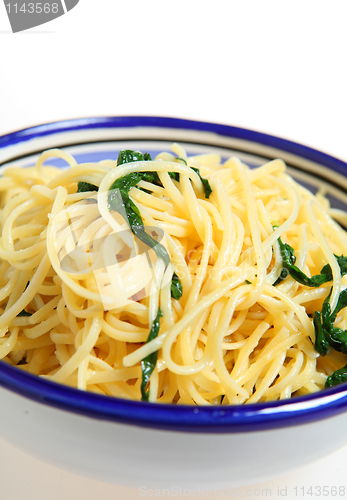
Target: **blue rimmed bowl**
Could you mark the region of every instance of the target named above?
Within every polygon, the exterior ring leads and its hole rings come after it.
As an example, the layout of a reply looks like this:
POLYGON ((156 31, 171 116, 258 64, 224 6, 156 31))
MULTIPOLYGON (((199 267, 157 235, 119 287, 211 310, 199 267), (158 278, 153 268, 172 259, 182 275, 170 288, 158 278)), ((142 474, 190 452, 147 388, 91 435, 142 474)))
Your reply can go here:
MULTIPOLYGON (((347 383, 315 394, 286 401, 241 406, 201 407, 161 405, 118 399, 80 391, 33 376, 0 361, 0 416, 2 436, 16 446, 41 459, 73 472, 106 481, 146 487, 226 488, 259 482, 284 474, 331 453, 347 444, 347 383)), ((144 150, 153 154, 169 149, 172 142, 180 142, 190 155, 206 152, 219 152, 224 160, 234 154, 251 166, 261 165, 270 159, 279 157, 286 161, 291 174, 313 191, 323 185, 333 207, 347 210, 347 163, 302 145, 257 132, 225 125, 161 117, 99 117, 55 122, 15 132, 0 138, 0 171, 10 165, 32 166, 41 150, 58 147, 72 153, 79 162, 116 158, 119 150, 124 148, 144 150)), ((57 158, 56 166, 63 165, 57 158)))

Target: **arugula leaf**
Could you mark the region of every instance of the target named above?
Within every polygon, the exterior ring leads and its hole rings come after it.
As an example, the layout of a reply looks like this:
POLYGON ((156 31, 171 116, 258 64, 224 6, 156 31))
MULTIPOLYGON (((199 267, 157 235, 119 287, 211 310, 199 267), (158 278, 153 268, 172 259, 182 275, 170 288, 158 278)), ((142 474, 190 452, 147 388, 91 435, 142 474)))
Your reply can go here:
MULTIPOLYGON (((142 154, 142 153, 138 151, 127 150, 123 150, 119 152, 117 162, 117 166, 122 164, 127 163, 138 161, 151 161, 151 156, 147 153, 142 154)), ((156 172, 143 172, 135 174, 135 175, 139 176, 139 180, 143 179, 149 182, 162 186, 162 184, 158 175, 156 172)), ((198 175, 203 184, 204 189, 205 193, 205 198, 208 199, 212 192, 212 189, 209 183, 209 181, 201 176, 198 168, 191 167, 198 175)), ((179 182, 179 172, 168 172, 169 176, 175 180, 179 182)), ((181 158, 176 158, 183 162, 187 165, 186 159, 181 158)), ((134 174, 129 174, 123 177, 131 176, 134 174)), ((138 181, 131 187, 136 185, 138 181)))
POLYGON ((174 299, 179 300, 181 297, 183 293, 182 285, 180 280, 176 273, 174 273, 172 278, 171 287, 171 295, 174 299))
POLYGON ((184 158, 178 157, 177 160, 179 160, 183 162, 183 164, 184 162, 186 166, 188 166, 187 162, 184 158))
POLYGON ((327 377, 325 384, 325 388, 332 387, 339 384, 347 381, 347 363, 345 366, 341 368, 336 370, 333 374, 327 377))
MULTIPOLYGON (((341 276, 341 277, 347 274, 347 256, 338 256, 334 254, 340 268, 341 276)), ((333 278, 331 266, 327 263, 321 270, 321 274, 323 274, 327 277, 327 281, 331 281, 333 278)))
MULTIPOLYGON (((140 180, 144 180, 151 183, 162 186, 160 179, 157 172, 138 172, 134 173, 130 173, 115 181, 115 184, 119 181, 119 186, 113 188, 118 190, 122 188, 130 190, 130 188, 135 186, 140 180), (127 185, 131 186, 128 188, 125 186, 127 185), (135 182, 136 178, 138 180, 135 182)), ((133 162, 138 161, 151 161, 152 159, 149 153, 142 153, 138 151, 126 150, 120 150, 117 161, 117 166, 124 164, 133 162)))
MULTIPOLYGON (((147 356, 141 361, 142 375, 141 392, 143 401, 148 401, 149 395, 149 390, 147 387, 150 377, 156 365, 158 356, 158 351, 155 351, 147 356)), ((160 319, 162 315, 161 309, 159 307, 157 315, 154 321, 146 342, 146 344, 158 336, 160 327, 160 319)))
POLYGON ((280 275, 277 280, 272 285, 275 286, 285 279, 286 279, 289 274, 289 267, 294 265, 296 261, 294 250, 291 246, 287 244, 282 242, 281 238, 279 236, 278 241, 282 259, 282 269, 280 275))
POLYGON ((180 174, 177 172, 168 172, 168 173, 170 177, 178 182, 180 181, 180 174))
MULTIPOLYGON (((178 182, 180 182, 180 174, 177 172, 168 172, 169 176, 173 179, 178 182)), ((180 157, 176 159, 180 161, 181 161, 187 166, 188 166, 186 160, 180 157)))
POLYGON ((327 354, 329 347, 331 347, 335 350, 342 353, 347 354, 347 331, 334 326, 334 323, 340 310, 347 306, 347 289, 341 292, 336 306, 333 312, 331 312, 331 307, 329 301, 331 295, 331 291, 325 299, 323 303, 322 312, 316 311, 314 317, 315 334, 316 338, 314 347, 317 352, 323 356, 327 354))
POLYGON ((296 261, 295 252, 293 248, 289 244, 283 243, 280 237, 279 236, 278 240, 281 252, 282 259, 285 265, 288 266, 294 265, 296 261))
POLYGON ((319 311, 315 311, 313 322, 315 330, 315 339, 314 348, 317 352, 323 356, 325 356, 329 350, 330 346, 327 333, 323 326, 322 317, 322 313, 319 311))
POLYGON ((158 257, 164 261, 166 268, 170 262, 170 257, 165 247, 154 239, 153 237, 148 234, 143 226, 133 225, 131 229, 134 235, 149 247, 153 249, 158 257))
MULTIPOLYGON (((196 173, 197 173, 203 185, 205 194, 205 198, 208 199, 212 193, 212 189, 207 179, 202 177, 198 168, 193 167, 189 167, 196 173)), ((168 172, 169 176, 178 182, 179 182, 180 178, 179 173, 175 172, 168 172)), ((187 161, 183 158, 178 157, 177 160, 179 160, 183 162, 187 166, 188 166, 187 161)))
POLYGON ((128 150, 121 150, 119 153, 117 161, 117 166, 121 165, 122 164, 134 162, 139 161, 151 161, 151 157, 149 153, 142 154, 140 151, 128 150))
POLYGON ((92 191, 98 191, 99 188, 96 186, 92 184, 85 182, 78 182, 78 186, 77 193, 80 193, 92 191))
POLYGON ((207 179, 202 177, 198 168, 191 167, 193 171, 197 173, 203 185, 205 193, 205 197, 207 200, 210 196, 212 192, 212 189, 207 179))
MULTIPOLYGON (((335 309, 331 315, 330 319, 333 323, 335 320, 337 315, 340 311, 341 310, 347 306, 347 288, 340 293, 335 309)), ((329 303, 329 307, 330 309, 330 305, 329 303)), ((329 296, 330 298, 330 293, 329 296)))
POLYGON ((28 312, 23 309, 17 316, 18 317, 28 317, 33 316, 31 315, 33 314, 28 312))
MULTIPOLYGON (((303 285, 317 288, 333 279, 331 267, 328 263, 322 268, 320 274, 309 277, 295 265, 296 259, 294 249, 289 245, 283 242, 279 236, 278 241, 280 248, 282 259, 282 270, 279 278, 272 284, 275 286, 285 279, 288 275, 288 274, 298 282, 303 285)), ((340 268, 341 276, 347 274, 347 258, 342 255, 339 257, 335 255, 340 268)))
POLYGON ((332 327, 329 332, 330 338, 329 337, 329 342, 332 348, 336 351, 341 352, 345 354, 347 354, 347 330, 344 330, 337 327, 332 327))
POLYGON ((142 180, 142 176, 140 172, 133 172, 135 173, 130 173, 123 176, 119 178, 111 185, 110 190, 117 190, 115 189, 123 190, 127 193, 131 188, 135 186, 142 180))

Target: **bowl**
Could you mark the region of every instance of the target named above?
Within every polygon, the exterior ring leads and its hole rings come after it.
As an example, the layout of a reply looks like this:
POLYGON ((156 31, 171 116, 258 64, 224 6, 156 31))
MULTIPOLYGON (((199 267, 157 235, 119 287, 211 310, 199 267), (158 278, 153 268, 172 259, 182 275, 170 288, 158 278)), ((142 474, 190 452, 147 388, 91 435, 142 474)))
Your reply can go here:
MULTIPOLYGON (((17 447, 38 458, 74 473, 104 481, 142 488, 181 488, 218 489, 252 484, 278 477, 333 452, 347 444, 347 383, 317 393, 288 400, 239 406, 176 406, 133 401, 84 392, 36 377, 0 361, 0 414, 2 437, 17 447)), ((234 154, 251 166, 257 166, 279 156, 287 163, 289 172, 302 183, 314 191, 323 184, 333 207, 347 209, 347 164, 323 153, 290 141, 253 131, 225 125, 172 118, 171 117, 94 117, 50 123, 22 130, 0 137, 0 159, 1 169, 14 164, 23 166, 32 165, 42 150, 59 147, 73 154, 79 162, 115 158, 120 149, 139 149, 153 154, 169 149, 171 142, 180 142, 190 154, 217 152, 225 159, 234 154)), ((60 167, 63 163, 57 159, 55 164, 60 167)))

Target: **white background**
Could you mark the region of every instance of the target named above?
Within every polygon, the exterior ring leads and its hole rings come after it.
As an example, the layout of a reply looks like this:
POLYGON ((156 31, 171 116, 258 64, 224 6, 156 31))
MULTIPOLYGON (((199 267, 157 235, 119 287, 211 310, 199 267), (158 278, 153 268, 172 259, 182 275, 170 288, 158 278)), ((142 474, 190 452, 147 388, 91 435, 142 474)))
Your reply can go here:
MULTIPOLYGON (((291 139, 316 148, 347 161, 347 83, 346 60, 347 38, 347 2, 343 0, 326 1, 294 0, 195 1, 191 0, 162 1, 80 0, 79 4, 68 14, 47 24, 22 33, 12 34, 3 2, 0 3, 0 134, 47 121, 93 115, 156 115, 180 117, 225 123, 253 129, 291 139)), ((64 472, 33 459, 0 440, 0 498, 16 500, 25 496, 25 500, 135 499, 140 498, 138 491, 99 483, 64 472)), ((347 491, 347 449, 343 449, 327 459, 280 479, 240 490, 242 498, 269 498, 262 489, 271 488, 271 498, 313 498, 307 493, 302 497, 302 486, 345 486, 347 491)), ((211 492, 206 498, 219 498, 219 492, 211 492)), ((0 436, 6 433, 0 422, 0 436)))

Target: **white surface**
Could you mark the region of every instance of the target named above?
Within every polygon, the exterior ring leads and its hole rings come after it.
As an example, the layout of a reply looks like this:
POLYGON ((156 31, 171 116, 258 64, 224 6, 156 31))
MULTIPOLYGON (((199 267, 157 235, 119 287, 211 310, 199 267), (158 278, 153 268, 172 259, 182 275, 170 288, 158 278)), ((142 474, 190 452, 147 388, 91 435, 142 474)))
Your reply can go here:
MULTIPOLYGON (((346 467, 347 459, 347 452, 346 448, 316 463, 301 469, 295 473, 270 481, 240 488, 232 488, 207 492, 206 490, 196 491, 179 490, 180 486, 168 492, 161 490, 155 491, 135 489, 112 485, 73 475, 32 458, 11 446, 6 442, 0 439, 0 490, 1 498, 8 500, 16 500, 21 498, 37 500, 100 500, 134 500, 140 498, 203 498, 209 500, 217 498, 285 498, 291 500, 302 498, 312 498, 323 497, 323 493, 316 495, 319 491, 318 487, 327 487, 329 492, 334 492, 333 487, 341 488, 345 487, 344 495, 337 494, 334 498, 345 498, 347 494, 346 467), (312 485, 313 496, 309 494, 309 489, 312 485)), ((334 496, 330 494, 325 497, 330 499, 334 496)))
MULTIPOLYGON (((262 0, 205 2, 192 0, 170 2, 147 1, 82 0, 68 15, 24 33, 11 34, 3 2, 0 3, 0 134, 42 122, 78 116, 144 114, 175 116, 220 122, 260 130, 310 145, 347 161, 346 32, 347 5, 345 0, 336 0, 330 3, 312 0, 284 2, 262 0)), ((124 500, 142 498, 139 491, 99 483, 61 471, 31 458, 0 440, 0 498, 16 500, 25 496, 25 500, 116 499, 124 500)), ((250 498, 308 498, 326 496, 315 486, 347 486, 347 448, 330 457, 287 477, 234 492, 212 492, 205 496, 203 492, 153 492, 153 497, 250 498)))

